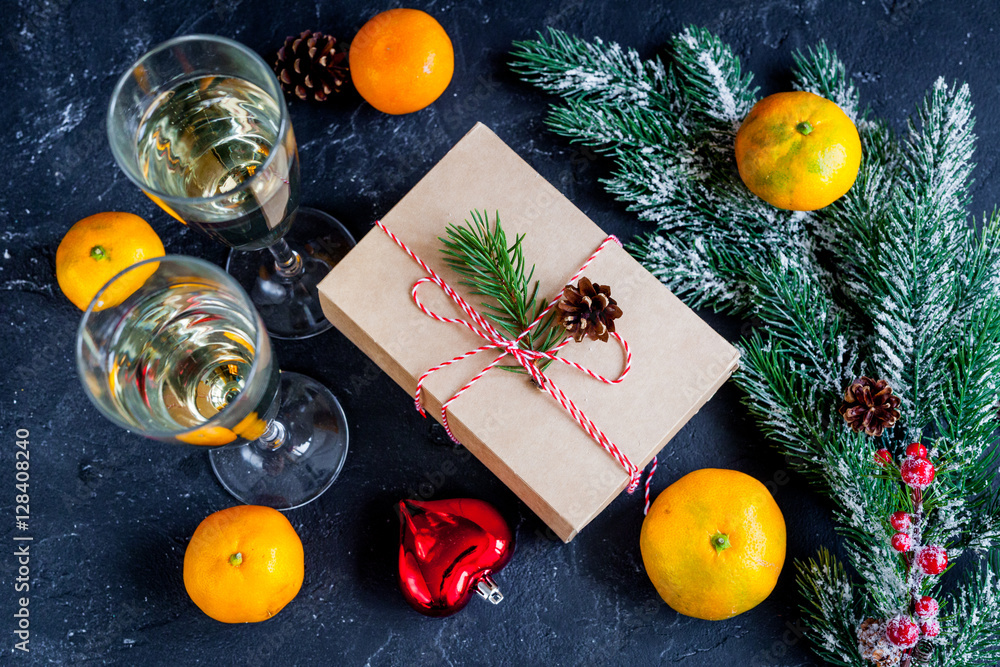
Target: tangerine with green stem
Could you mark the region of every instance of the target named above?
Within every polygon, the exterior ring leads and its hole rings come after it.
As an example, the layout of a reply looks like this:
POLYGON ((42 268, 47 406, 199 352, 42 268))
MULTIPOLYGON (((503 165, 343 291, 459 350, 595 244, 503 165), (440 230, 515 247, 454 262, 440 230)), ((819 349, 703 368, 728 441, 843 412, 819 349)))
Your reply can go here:
POLYGON ((850 189, 858 175, 862 154, 860 138, 855 124, 840 107, 831 101, 806 90, 773 94, 757 102, 742 123, 735 137, 735 157, 740 176, 751 192, 777 208, 804 211, 820 209, 836 201, 850 189))
POLYGON ((282 513, 269 507, 244 505, 221 510, 207 517, 195 530, 184 556, 183 577, 186 590, 194 603, 206 614, 216 620, 227 623, 262 622, 278 613, 298 594, 304 579, 304 553, 301 541, 292 525, 282 513))
MULTIPOLYGON (((68 230, 57 248, 55 264, 58 285, 68 299, 81 310, 86 310, 91 301, 104 285, 120 272, 133 265, 147 259, 164 256, 165 252, 162 242, 151 226, 139 216, 123 212, 102 212, 81 219, 68 230)), ((153 262, 117 281, 104 292, 102 302, 94 305, 95 311, 118 305, 143 284, 158 268, 158 263, 153 262)))
POLYGON ((681 614, 705 620, 725 620, 755 607, 771 593, 783 566, 786 548, 786 530, 782 514, 767 488, 757 480, 736 470, 703 469, 689 473, 663 491, 651 506, 640 533, 640 551, 646 571, 659 594, 669 606, 681 614))

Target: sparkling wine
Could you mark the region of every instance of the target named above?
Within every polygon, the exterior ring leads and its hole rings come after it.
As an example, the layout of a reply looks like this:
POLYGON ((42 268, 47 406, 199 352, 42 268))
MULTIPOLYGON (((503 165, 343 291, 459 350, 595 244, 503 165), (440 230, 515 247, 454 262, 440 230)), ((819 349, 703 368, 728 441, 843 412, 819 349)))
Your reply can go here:
MULTIPOLYGON (((151 293, 138 300, 120 320, 110 339, 113 343, 107 359, 112 401, 119 413, 146 429, 177 430, 194 427, 217 415, 244 391, 255 357, 255 322, 219 293, 214 293, 197 281, 177 283, 161 291, 151 293)), ((233 419, 232 427, 253 411, 262 418, 274 400, 279 382, 279 372, 267 350, 265 363, 255 372, 263 375, 254 380, 254 395, 233 419)))
MULTIPOLYGON (((299 172, 294 139, 290 128, 280 143, 281 109, 279 103, 256 85, 241 78, 209 76, 185 81, 158 95, 145 112, 138 126, 136 142, 138 166, 149 188, 175 197, 194 198, 217 198, 206 202, 188 201, 182 219, 224 244, 243 249, 257 249, 271 244, 286 231, 298 202, 299 172)), ((169 201, 153 198, 171 213, 169 201)))

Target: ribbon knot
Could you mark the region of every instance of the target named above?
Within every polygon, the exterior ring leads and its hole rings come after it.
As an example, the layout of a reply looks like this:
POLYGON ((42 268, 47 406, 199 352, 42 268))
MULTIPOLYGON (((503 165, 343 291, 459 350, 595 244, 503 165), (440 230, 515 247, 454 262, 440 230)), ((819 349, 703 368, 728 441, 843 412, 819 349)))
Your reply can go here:
MULTIPOLYGON (((561 362, 605 384, 617 384, 624 380, 631 368, 631 354, 624 338, 619 333, 610 333, 618 342, 624 354, 623 369, 617 378, 609 379, 580 364, 558 356, 559 351, 573 339, 568 337, 548 350, 535 350, 524 347, 523 342, 530 333, 551 311, 562 298, 561 291, 553 298, 531 324, 514 339, 507 338, 482 315, 469 304, 401 240, 380 221, 376 221, 376 225, 384 232, 409 256, 420 265, 428 275, 416 281, 411 290, 411 299, 424 314, 438 321, 463 326, 486 342, 479 347, 460 354, 427 370, 418 378, 414 399, 419 414, 426 416, 422 400, 423 385, 429 376, 439 370, 484 351, 499 350, 499 355, 441 405, 441 424, 453 442, 461 444, 450 428, 447 411, 450 405, 508 356, 512 357, 528 374, 534 382, 560 404, 586 432, 624 468, 629 477, 628 492, 632 493, 639 486, 641 471, 555 384, 538 366, 538 362, 561 362), (469 319, 444 317, 430 310, 419 300, 418 291, 420 286, 428 282, 434 283, 456 304, 469 319)), ((568 281, 572 284, 609 243, 622 244, 615 236, 608 236, 568 281)), ((647 480, 647 507, 649 485, 647 480)))
POLYGON ((510 354, 516 357, 520 357, 519 360, 527 358, 527 351, 521 350, 520 346, 517 340, 506 340, 499 345, 510 354))

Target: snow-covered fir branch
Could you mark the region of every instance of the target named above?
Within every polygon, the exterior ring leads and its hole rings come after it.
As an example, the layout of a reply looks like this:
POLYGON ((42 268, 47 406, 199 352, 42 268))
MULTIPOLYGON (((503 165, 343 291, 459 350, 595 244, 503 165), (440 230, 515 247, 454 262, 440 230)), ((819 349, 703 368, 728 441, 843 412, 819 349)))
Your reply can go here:
MULTIPOLYGON (((939 477, 924 499, 924 537, 946 545, 953 560, 965 551, 990 552, 1000 543, 1000 500, 990 486, 998 457, 994 429, 1000 392, 1000 216, 991 216, 979 241, 966 216, 975 137, 968 88, 936 81, 902 140, 861 105, 859 93, 836 54, 823 44, 795 55, 794 87, 832 99, 856 122, 862 140, 864 160, 853 188, 836 203, 813 213, 782 212, 750 194, 734 168, 733 137, 758 94, 733 51, 710 32, 692 26, 672 39, 669 59, 642 61, 634 51, 597 40, 587 42, 552 29, 535 41, 515 43, 513 68, 526 80, 563 98, 547 121, 555 132, 606 153, 616 164, 605 188, 656 229, 629 247, 652 272, 690 305, 759 318, 763 325, 742 342, 743 367, 736 377, 751 413, 793 467, 831 497, 847 561, 863 584, 856 588, 846 570, 827 553, 797 566, 815 652, 833 665, 866 665, 858 646, 858 627, 869 613, 884 619, 906 610, 912 589, 931 594, 938 579, 915 579, 890 545, 889 513, 911 507, 899 481, 873 465, 873 450, 884 445, 899 455, 910 440, 924 439, 939 467, 939 477), (903 401, 903 424, 878 443, 849 431, 835 411, 846 384, 861 371, 888 379, 903 401)), ((933 647, 932 665, 987 664, 1000 658, 996 552, 988 567, 968 581, 946 617, 953 625, 933 647)))
POLYGON ((609 106, 603 103, 586 100, 570 99, 563 104, 554 106, 547 120, 548 125, 555 133, 572 138, 579 143, 617 155, 637 151, 644 154, 655 153, 670 153, 662 143, 665 138, 671 142, 679 139, 679 133, 673 121, 675 117, 646 107, 622 105, 609 106))
POLYGON ((795 63, 793 85, 795 89, 812 92, 834 102, 856 123, 862 115, 860 107, 858 90, 847 76, 846 68, 835 52, 831 50, 822 42, 814 48, 807 48, 805 53, 793 52, 793 59, 795 63))
POLYGON ((665 84, 668 77, 667 71, 660 59, 643 60, 634 49, 623 49, 618 43, 606 43, 598 38, 591 43, 558 30, 550 28, 547 34, 538 33, 538 40, 514 42, 512 69, 525 79, 544 90, 571 99, 584 99, 613 104, 629 104, 638 108, 671 107, 671 101, 665 84))
POLYGON ((682 95, 691 101, 693 110, 705 118, 710 119, 734 135, 743 119, 756 101, 757 88, 751 86, 752 76, 742 74, 741 63, 729 47, 708 30, 691 26, 687 28, 673 39, 674 60, 678 73, 678 81, 682 95))
POLYGON ((845 666, 864 665, 858 649, 858 643, 854 636, 856 627, 864 616, 865 610, 864 600, 855 595, 853 583, 842 565, 825 549, 821 549, 816 558, 798 564, 797 584, 805 602, 801 606, 803 612, 809 620, 805 633, 811 641, 815 651, 828 664, 845 666))
POLYGON ((994 552, 986 562, 968 575, 956 594, 952 596, 948 611, 952 619, 949 632, 945 635, 938 665, 942 667, 967 667, 975 665, 1000 665, 1000 553, 994 552))

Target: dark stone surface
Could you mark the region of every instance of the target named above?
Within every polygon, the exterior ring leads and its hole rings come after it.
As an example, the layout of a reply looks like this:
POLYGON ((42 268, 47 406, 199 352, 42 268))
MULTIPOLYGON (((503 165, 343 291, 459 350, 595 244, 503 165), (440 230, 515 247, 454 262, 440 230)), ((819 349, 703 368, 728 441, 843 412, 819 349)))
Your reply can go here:
MULTIPOLYGON (((132 2, 2 0, 0 235, 0 447, 0 662, 7 664, 567 664, 807 665, 815 662, 794 629, 801 623, 791 566, 786 568, 772 597, 751 612, 717 624, 681 617, 661 603, 643 571, 638 550, 640 498, 621 496, 569 546, 547 539, 543 524, 478 462, 460 457, 436 426, 414 413, 411 400, 336 331, 307 342, 274 344, 284 369, 303 371, 325 382, 342 400, 351 430, 351 451, 339 481, 319 501, 288 514, 306 545, 306 580, 299 597, 274 619, 258 625, 226 626, 206 617, 187 599, 180 573, 187 539, 204 516, 235 503, 214 480, 204 451, 158 444, 124 432, 105 421, 87 401, 76 377, 71 345, 80 314, 59 292, 53 273, 54 250, 66 229, 81 217, 103 210, 133 211, 151 221, 170 251, 222 262, 226 251, 173 222, 138 191, 114 165, 104 132, 105 112, 115 78, 147 48, 174 35, 204 31, 232 37, 268 54, 287 36, 309 27, 349 38, 379 8, 368 3, 132 2), (517 529, 518 553, 497 579, 508 598, 497 608, 476 599, 464 612, 443 621, 424 618, 407 607, 395 586, 396 521, 392 504, 427 482, 436 485, 436 497, 476 496, 494 503, 517 529), (15 602, 14 433, 18 427, 31 432, 30 655, 13 651, 15 602), (458 462, 459 474, 440 476, 446 461, 458 462)), ((902 0, 543 2, 414 2, 440 19, 456 46, 456 77, 442 98, 425 111, 401 117, 382 115, 352 96, 328 107, 291 105, 302 160, 304 202, 334 213, 360 237, 476 122, 483 121, 607 230, 628 238, 644 228, 596 182, 609 166, 544 130, 545 96, 520 83, 505 69, 510 43, 548 26, 622 42, 650 56, 684 25, 699 24, 721 34, 742 58, 764 94, 787 89, 792 51, 825 39, 845 60, 867 104, 899 130, 936 77, 970 82, 980 124, 971 210, 979 214, 1000 199, 996 180, 1000 94, 995 73, 998 9, 992 0, 962 2, 902 0)), ((752 425, 734 388, 726 386, 666 448, 655 484, 658 490, 692 469, 727 466, 772 482, 789 527, 789 563, 836 542, 827 502, 791 474, 752 425)), ((734 341, 742 323, 705 313, 708 322, 734 341)))

